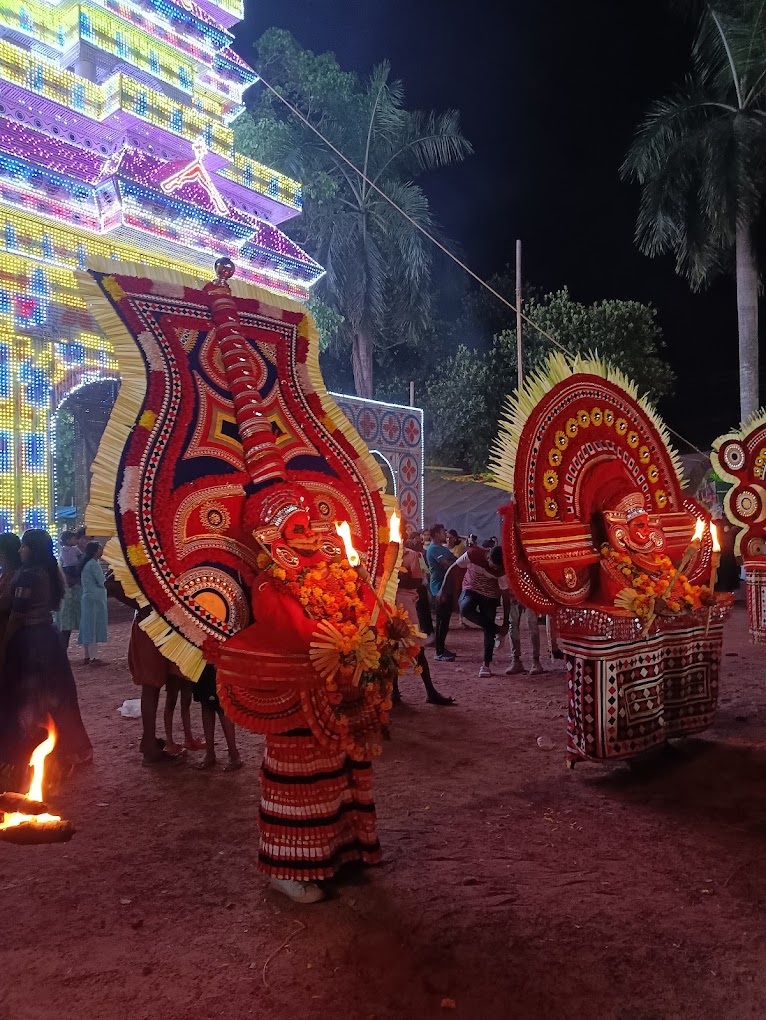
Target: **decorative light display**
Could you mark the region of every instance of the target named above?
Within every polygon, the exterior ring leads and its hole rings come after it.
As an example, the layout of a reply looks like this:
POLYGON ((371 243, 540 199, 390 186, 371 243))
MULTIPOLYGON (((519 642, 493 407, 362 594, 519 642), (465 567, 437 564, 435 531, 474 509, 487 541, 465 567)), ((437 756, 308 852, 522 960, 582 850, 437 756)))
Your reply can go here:
POLYGON ((100 335, 79 294, 73 273, 85 268, 89 254, 151 265, 170 265, 191 275, 209 274, 216 258, 226 254, 238 264, 238 277, 303 300, 323 270, 275 226, 302 210, 301 185, 233 152, 232 118, 242 110, 242 92, 257 76, 230 48, 232 26, 243 17, 242 0, 23 0, 0 0, 0 531, 54 524, 55 413, 67 396, 85 384, 115 377, 118 367, 107 340, 100 335))

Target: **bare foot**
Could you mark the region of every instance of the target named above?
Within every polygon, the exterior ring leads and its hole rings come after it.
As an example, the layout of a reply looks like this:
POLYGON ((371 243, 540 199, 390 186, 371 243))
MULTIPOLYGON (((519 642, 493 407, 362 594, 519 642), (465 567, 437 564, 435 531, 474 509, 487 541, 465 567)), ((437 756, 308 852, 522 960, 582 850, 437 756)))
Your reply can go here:
POLYGON ((184 745, 185 749, 189 751, 194 751, 205 750, 206 744, 203 738, 193 738, 186 739, 184 745))
POLYGON ((236 757, 232 758, 231 757, 229 762, 223 767, 223 772, 231 772, 240 770, 244 764, 239 756, 236 757))
POLYGON ((215 768, 217 764, 217 760, 215 756, 210 756, 206 755, 202 762, 198 763, 195 767, 201 771, 207 770, 215 768))
POLYGON ((165 750, 170 754, 175 756, 185 754, 185 748, 180 744, 174 741, 167 741, 165 745, 165 750))

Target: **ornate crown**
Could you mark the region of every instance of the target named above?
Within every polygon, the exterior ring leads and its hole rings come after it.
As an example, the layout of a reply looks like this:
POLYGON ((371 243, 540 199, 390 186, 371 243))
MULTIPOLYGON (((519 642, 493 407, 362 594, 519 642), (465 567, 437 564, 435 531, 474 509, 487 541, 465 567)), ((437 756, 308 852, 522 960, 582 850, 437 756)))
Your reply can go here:
POLYGON ((647 513, 645 497, 640 492, 633 492, 622 499, 615 508, 614 513, 624 517, 627 524, 636 517, 647 513))

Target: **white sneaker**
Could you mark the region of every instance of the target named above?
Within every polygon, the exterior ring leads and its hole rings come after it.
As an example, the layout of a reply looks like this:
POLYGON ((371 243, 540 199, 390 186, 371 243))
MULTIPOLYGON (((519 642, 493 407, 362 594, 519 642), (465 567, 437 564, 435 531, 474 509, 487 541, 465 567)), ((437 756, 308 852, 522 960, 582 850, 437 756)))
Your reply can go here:
POLYGON ((492 669, 484 664, 480 669, 478 675, 481 678, 485 678, 493 676, 492 669))
POLYGON ((271 887, 295 902, 307 905, 319 902, 325 899, 325 893, 320 887, 311 882, 303 882, 296 880, 270 878, 271 887))

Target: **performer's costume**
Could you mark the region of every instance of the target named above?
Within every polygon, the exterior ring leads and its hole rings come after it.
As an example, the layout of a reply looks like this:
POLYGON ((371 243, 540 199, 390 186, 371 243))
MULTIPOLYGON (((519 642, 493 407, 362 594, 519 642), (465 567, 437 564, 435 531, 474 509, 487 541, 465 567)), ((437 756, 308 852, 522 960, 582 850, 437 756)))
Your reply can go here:
POLYGON ((566 655, 569 687, 568 761, 628 758, 677 736, 698 732, 710 726, 716 709, 723 620, 730 604, 725 598, 717 602, 708 590, 712 546, 707 530, 698 542, 691 539, 704 510, 681 492, 680 465, 662 422, 623 374, 594 358, 570 361, 556 354, 509 401, 495 446, 493 468, 500 485, 514 493, 514 502, 503 510, 503 549, 509 584, 521 603, 553 618, 559 645, 566 655), (683 558, 687 565, 677 578, 675 567, 683 558))
POLYGON ((711 460, 715 471, 732 485, 724 498, 725 513, 737 529, 734 547, 734 555, 742 557, 746 573, 747 603, 751 639, 757 644, 766 644, 766 411, 761 410, 736 430, 714 440, 711 460))
POLYGON ((165 271, 101 262, 80 282, 120 361, 121 390, 95 462, 88 525, 95 534, 113 534, 105 554, 127 594, 152 610, 141 626, 187 678, 198 679, 207 660, 216 663, 220 702, 234 722, 267 736, 262 778, 260 865, 272 877, 305 880, 328 877, 345 861, 379 859, 369 760, 380 752, 394 678, 418 654, 406 616, 379 611, 382 600, 394 601, 398 544, 389 544, 383 478, 358 435, 328 396, 318 369, 318 334, 302 307, 236 280, 227 283, 233 267, 224 265, 217 282, 206 285, 165 271), (334 527, 345 520, 379 598, 344 559, 334 527))

